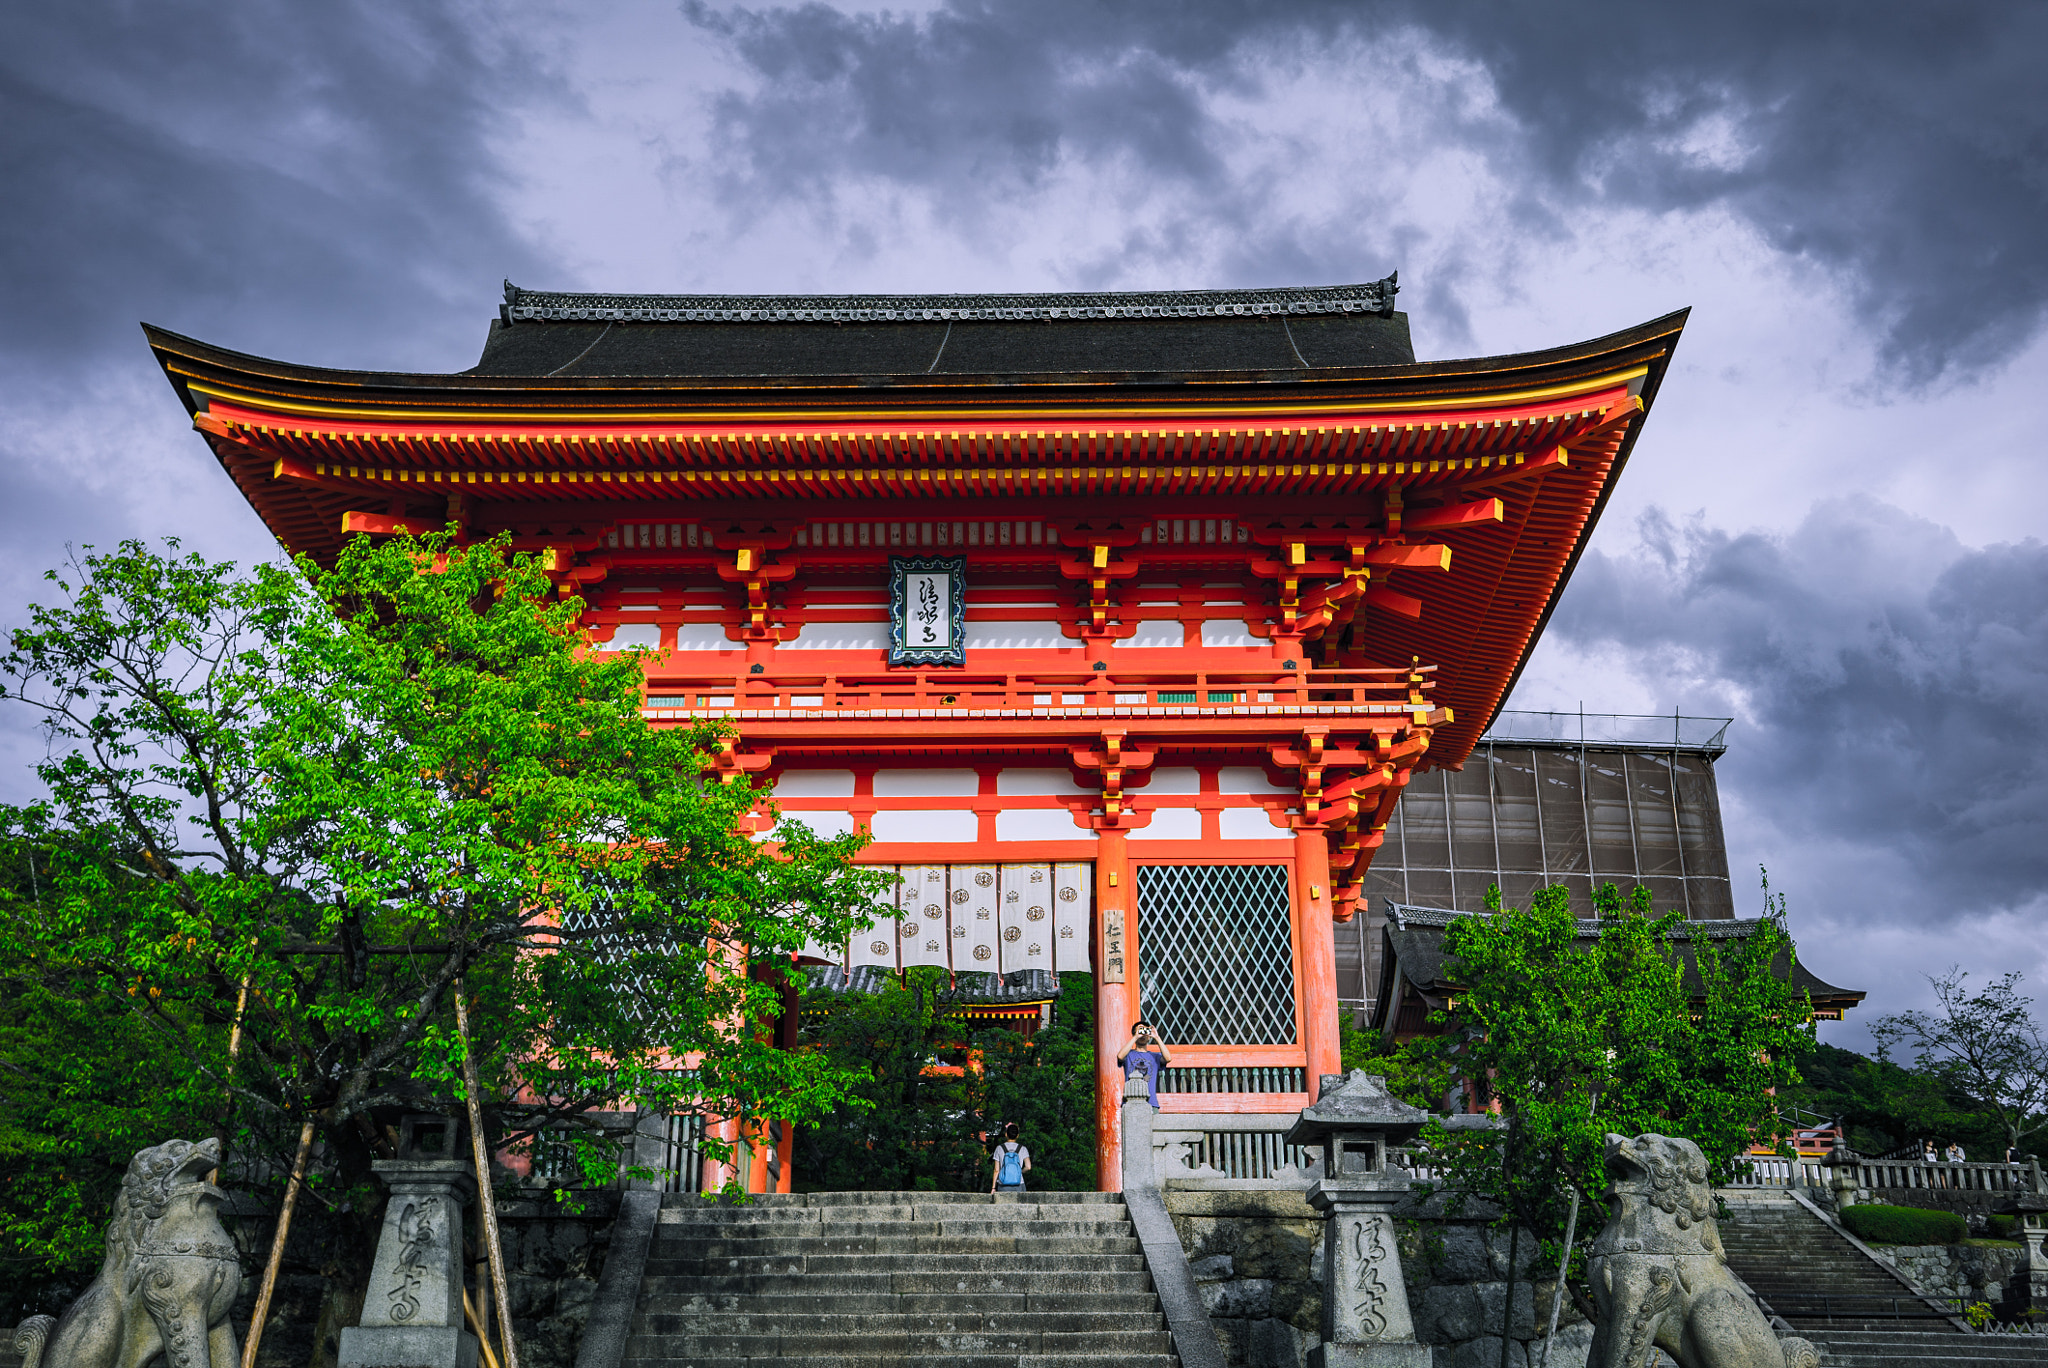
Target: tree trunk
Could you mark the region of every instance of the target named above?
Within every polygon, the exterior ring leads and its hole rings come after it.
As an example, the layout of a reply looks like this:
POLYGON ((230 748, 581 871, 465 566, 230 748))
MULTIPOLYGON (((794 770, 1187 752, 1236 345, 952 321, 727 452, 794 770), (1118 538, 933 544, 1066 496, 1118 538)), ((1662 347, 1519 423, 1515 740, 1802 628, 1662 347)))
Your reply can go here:
POLYGON ((268 1258, 251 1320, 248 1338, 243 1348, 241 1368, 254 1368, 287 1239, 293 1212, 309 1161, 316 1123, 310 1118, 303 1124, 285 1195, 278 1217, 268 1258))
POLYGON ((488 1144, 484 1133, 480 1105, 480 1083, 472 1049, 464 981, 460 976, 455 981, 455 1012, 463 1059, 463 1074, 478 1186, 477 1202, 490 1264, 494 1299, 497 1303, 503 1368, 519 1368, 507 1279, 490 1178, 488 1144))

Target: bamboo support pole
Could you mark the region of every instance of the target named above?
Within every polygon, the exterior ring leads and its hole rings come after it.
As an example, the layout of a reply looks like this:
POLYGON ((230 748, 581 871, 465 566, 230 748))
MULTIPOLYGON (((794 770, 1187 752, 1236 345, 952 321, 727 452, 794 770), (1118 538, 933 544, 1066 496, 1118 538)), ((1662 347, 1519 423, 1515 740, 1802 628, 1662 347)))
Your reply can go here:
POLYGON ((473 1332, 477 1335, 480 1349, 486 1368, 500 1368, 499 1362, 493 1350, 488 1332, 471 1300, 468 1289, 464 1287, 462 1294, 464 1315, 473 1332))
POLYGON ((490 1264, 493 1295, 498 1311, 500 1341, 503 1351, 502 1368, 518 1368, 503 1253, 490 1180, 489 1157, 480 1108, 480 1084, 471 1043, 468 1008, 463 978, 458 977, 455 984, 455 1015, 463 1062, 463 1075, 478 1187, 478 1200, 484 1238, 490 1264))
POLYGON ((315 1121, 309 1117, 303 1124, 284 1200, 279 1213, 268 1258, 250 1324, 248 1339, 243 1348, 240 1368, 254 1368, 296 1202, 308 1165, 315 1132, 315 1121))

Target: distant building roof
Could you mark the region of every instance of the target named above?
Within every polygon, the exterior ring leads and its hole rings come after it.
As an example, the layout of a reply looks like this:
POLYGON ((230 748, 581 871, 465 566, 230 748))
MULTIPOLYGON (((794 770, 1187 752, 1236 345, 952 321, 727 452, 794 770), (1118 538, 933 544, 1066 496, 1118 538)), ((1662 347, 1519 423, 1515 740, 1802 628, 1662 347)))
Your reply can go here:
MULTIPOLYGON (((941 1010, 952 1012, 984 1007, 1025 1007, 1056 1001, 1062 992, 1059 978, 1049 971, 1032 969, 1003 974, 962 971, 954 975, 954 983, 940 996, 941 1010)), ((835 993, 875 994, 897 984, 896 972, 874 965, 857 966, 850 971, 837 965, 811 966, 806 971, 813 986, 835 993)))
POLYGON ((687 376, 960 375, 1232 372, 1370 367, 1414 363, 1406 317, 1393 311, 1396 278, 1334 287, 1188 291, 946 295, 637 295, 531 291, 507 283, 499 317, 471 374, 497 376, 687 376))
POLYGON ((1503 710, 1496 715, 1481 741, 1497 744, 1537 745, 1697 752, 1716 757, 1727 749, 1726 732, 1734 719, 1725 717, 1696 717, 1677 714, 1633 715, 1555 711, 1503 710))
MULTIPOLYGON (((1404 905, 1388 901, 1379 990, 1373 1008, 1375 1028, 1392 1029, 1405 1036, 1422 1030, 1422 1021, 1401 1022, 1402 1008, 1440 1009, 1459 986, 1454 960, 1443 945, 1443 931, 1460 919, 1492 915, 1404 905)), ((1718 919, 1680 923, 1673 931, 1687 991, 1698 992, 1700 983, 1690 944, 1700 941, 1741 941, 1756 933, 1762 919, 1718 919)), ((1774 966, 1807 993, 1817 1016, 1838 1020, 1843 1011, 1862 1002, 1866 991, 1841 988, 1821 979, 1795 958, 1788 965, 1782 957, 1774 966)), ((1603 924, 1599 919, 1578 919, 1578 938, 1597 939, 1603 924)))

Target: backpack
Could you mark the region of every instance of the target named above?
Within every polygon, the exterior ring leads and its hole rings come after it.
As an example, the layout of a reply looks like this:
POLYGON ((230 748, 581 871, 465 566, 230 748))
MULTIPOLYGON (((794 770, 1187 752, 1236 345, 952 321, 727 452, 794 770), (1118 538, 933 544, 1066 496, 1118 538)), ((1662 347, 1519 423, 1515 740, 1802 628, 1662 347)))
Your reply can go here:
POLYGON ((1023 1177, 1020 1149, 1015 1146, 1015 1142, 1007 1142, 1002 1150, 999 1161, 998 1185, 1022 1185, 1023 1177))

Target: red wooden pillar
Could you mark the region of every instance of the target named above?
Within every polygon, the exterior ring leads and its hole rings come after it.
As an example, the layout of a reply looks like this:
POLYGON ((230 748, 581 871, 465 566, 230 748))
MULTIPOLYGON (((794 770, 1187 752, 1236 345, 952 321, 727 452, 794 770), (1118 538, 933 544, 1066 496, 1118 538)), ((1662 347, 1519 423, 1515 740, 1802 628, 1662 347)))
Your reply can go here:
POLYGON ((1132 905, 1126 834, 1117 830, 1098 830, 1095 876, 1097 1058, 1096 1141, 1099 1191, 1121 1191, 1121 1118, 1122 1073, 1115 1054, 1128 1038, 1133 1019, 1136 987, 1135 914, 1132 905), (1123 960, 1123 982, 1110 982, 1112 950, 1123 960), (1111 926, 1121 924, 1122 936, 1110 935, 1111 926))
POLYGON ((1317 1093, 1319 1076, 1341 1072, 1341 1052, 1338 1031, 1339 1006, 1334 971, 1334 936, 1326 834, 1319 826, 1295 829, 1295 903, 1298 917, 1307 1076, 1304 1084, 1312 1098, 1317 1093))

